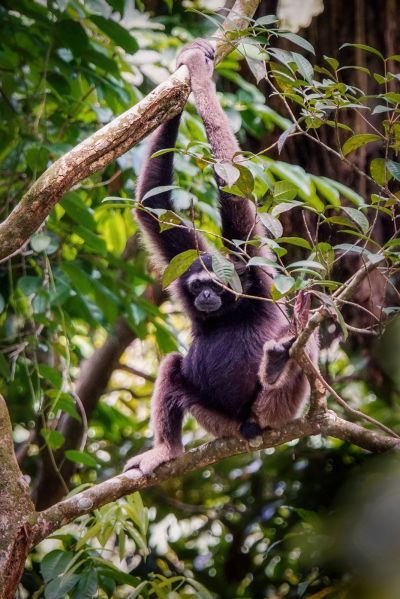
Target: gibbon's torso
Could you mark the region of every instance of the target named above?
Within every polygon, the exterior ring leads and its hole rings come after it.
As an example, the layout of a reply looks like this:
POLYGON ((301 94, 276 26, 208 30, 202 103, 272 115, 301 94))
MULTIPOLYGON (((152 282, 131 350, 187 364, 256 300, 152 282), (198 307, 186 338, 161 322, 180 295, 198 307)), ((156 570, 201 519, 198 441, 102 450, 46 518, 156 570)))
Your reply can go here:
POLYGON ((251 320, 243 321, 239 327, 235 321, 228 323, 221 323, 216 320, 214 326, 205 327, 195 333, 193 342, 188 353, 184 358, 182 371, 185 378, 193 387, 201 402, 208 407, 224 413, 235 419, 239 420, 246 415, 260 388, 258 374, 263 353, 263 345, 271 336, 271 330, 278 323, 280 327, 282 323, 281 318, 271 318, 271 313, 267 311, 251 320))

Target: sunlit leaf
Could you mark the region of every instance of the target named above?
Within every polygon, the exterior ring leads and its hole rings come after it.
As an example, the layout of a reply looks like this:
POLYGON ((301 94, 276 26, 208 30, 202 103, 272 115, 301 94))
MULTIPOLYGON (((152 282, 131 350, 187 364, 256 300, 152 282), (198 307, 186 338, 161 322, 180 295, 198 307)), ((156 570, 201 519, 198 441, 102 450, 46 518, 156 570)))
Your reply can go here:
POLYGON ((369 143, 381 140, 381 136, 374 134, 370 134, 364 133, 366 134, 357 134, 352 136, 346 140, 342 147, 342 151, 344 156, 345 156, 363 146, 368 143, 369 143))
POLYGON ((199 255, 197 250, 193 249, 189 249, 173 257, 169 264, 164 271, 162 276, 162 280, 163 288, 167 287, 174 281, 182 275, 193 263, 197 259, 199 255))

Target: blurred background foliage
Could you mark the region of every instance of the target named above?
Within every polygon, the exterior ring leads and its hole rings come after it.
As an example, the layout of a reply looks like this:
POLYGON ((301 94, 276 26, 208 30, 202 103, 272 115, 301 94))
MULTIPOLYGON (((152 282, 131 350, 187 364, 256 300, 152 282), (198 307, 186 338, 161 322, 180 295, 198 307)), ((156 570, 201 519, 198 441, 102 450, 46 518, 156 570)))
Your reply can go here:
MULTIPOLYGON (((372 276, 343 314, 342 328, 332 324, 324 331, 323 374, 350 404, 399 431, 400 339, 398 312, 398 197, 400 133, 399 116, 399 35, 394 26, 400 18, 397 2, 338 1, 304 3, 300 14, 297 2, 262 2, 246 43, 218 66, 216 79, 221 102, 249 158, 238 182, 259 201, 280 277, 275 284, 276 297, 287 296, 303 286, 328 292, 355 270, 362 252, 383 252, 392 268, 390 282, 372 276), (258 44, 274 46, 261 60, 250 50, 258 44), (278 33, 272 13, 285 19, 285 29, 278 33), (309 136, 296 134, 293 116, 309 136), (292 35, 299 26, 306 28, 301 39, 292 35), (258 154, 272 144, 268 158, 258 154), (344 42, 359 42, 338 52, 344 42)), ((375 489, 377 511, 352 528, 367 501, 369 484, 389 468, 359 449, 333 439, 310 438, 272 450, 231 458, 211 467, 110 505, 59 532, 32 552, 22 581, 21 597, 71 598, 98 597, 219 597, 224 598, 307 597, 397 597, 399 588, 390 559, 387 570, 374 569, 374 553, 395 555, 399 545, 374 544, 376 530, 388 530, 399 514, 393 505, 379 511, 387 479, 396 480, 395 466, 375 489), (352 513, 346 535, 333 525, 342 504, 352 513), (364 492, 340 490, 359 473, 364 492), (359 552, 358 532, 361 536, 368 551, 359 552), (349 555, 339 550, 348 543, 352 548, 349 555)), ((66 194, 23 251, 0 266, 0 392, 5 396, 13 420, 17 457, 32 486, 39 509, 49 506, 69 491, 117 474, 129 455, 150 444, 149 403, 160 357, 173 350, 185 351, 190 341, 187 322, 175 304, 167 300, 138 241, 130 204, 143 155, 145 142, 66 194)), ((208 35, 221 20, 214 12, 223 4, 215 1, 39 0, 1 0, 0 5, 0 215, 2 220, 49 164, 146 95, 172 71, 177 48, 196 37, 208 35)), ((212 233, 218 232, 217 197, 203 127, 192 105, 184 112, 176 156, 175 208, 186 211, 193 200, 197 226, 212 233)), ((192 447, 208 438, 190 418, 184 428, 184 442, 192 447)))

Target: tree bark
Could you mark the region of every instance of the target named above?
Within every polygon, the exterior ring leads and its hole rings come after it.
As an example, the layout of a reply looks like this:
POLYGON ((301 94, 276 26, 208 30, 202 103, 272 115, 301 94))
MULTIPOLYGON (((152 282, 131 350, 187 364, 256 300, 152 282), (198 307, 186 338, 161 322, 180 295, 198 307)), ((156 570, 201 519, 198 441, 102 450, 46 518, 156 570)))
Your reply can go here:
POLYGON ((29 487, 20 470, 14 454, 11 424, 6 404, 2 396, 0 394, 0 599, 11 599, 15 596, 22 573, 27 555, 30 550, 34 524, 36 519, 36 512, 29 494, 29 487))

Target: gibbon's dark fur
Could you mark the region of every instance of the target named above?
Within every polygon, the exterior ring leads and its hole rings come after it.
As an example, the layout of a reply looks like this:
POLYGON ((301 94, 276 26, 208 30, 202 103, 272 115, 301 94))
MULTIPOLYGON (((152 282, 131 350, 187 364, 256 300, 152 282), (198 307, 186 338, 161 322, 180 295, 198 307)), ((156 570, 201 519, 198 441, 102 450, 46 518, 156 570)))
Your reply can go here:
MULTIPOLYGON (((166 356, 161 365, 152 400, 152 420, 155 436, 154 448, 130 459, 124 469, 137 468, 148 474, 161 463, 182 454, 181 428, 185 410, 191 412, 202 426, 215 436, 239 436, 249 439, 259 434, 264 427, 278 427, 298 416, 309 393, 308 383, 301 369, 288 355, 294 339, 296 321, 289 322, 283 305, 246 298, 237 299, 213 280, 211 255, 203 238, 188 226, 176 227, 160 232, 158 221, 150 214, 139 208, 136 215, 157 265, 164 266, 176 255, 186 250, 195 248, 205 253, 174 284, 174 291, 191 319, 193 342, 186 357, 176 353, 166 356)), ((239 151, 239 145, 219 104, 212 83, 213 49, 206 41, 198 40, 183 50, 178 58, 178 66, 185 64, 189 70, 192 89, 215 159, 231 162, 239 151)), ((180 118, 177 116, 160 127, 151 138, 146 162, 138 180, 138 201, 152 188, 172 184, 173 152, 151 159, 151 155, 159 150, 175 146, 180 118)), ((220 191, 220 207, 223 236, 229 249, 229 240, 253 238, 264 234, 256 218, 255 206, 249 201, 220 191)), ((253 296, 270 297, 273 272, 265 267, 247 267, 242 261, 232 258, 245 293, 253 296)), ((173 209, 169 191, 147 198, 142 204, 147 208, 173 209)), ((307 317, 308 309, 307 298, 299 296, 296 306, 298 321, 307 317)), ((307 351, 315 364, 318 356, 318 343, 315 337, 310 340, 307 351)), ((250 256, 268 256, 265 250, 248 244, 246 250, 250 256)), ((217 185, 222 186, 226 183, 217 176, 217 185)))

